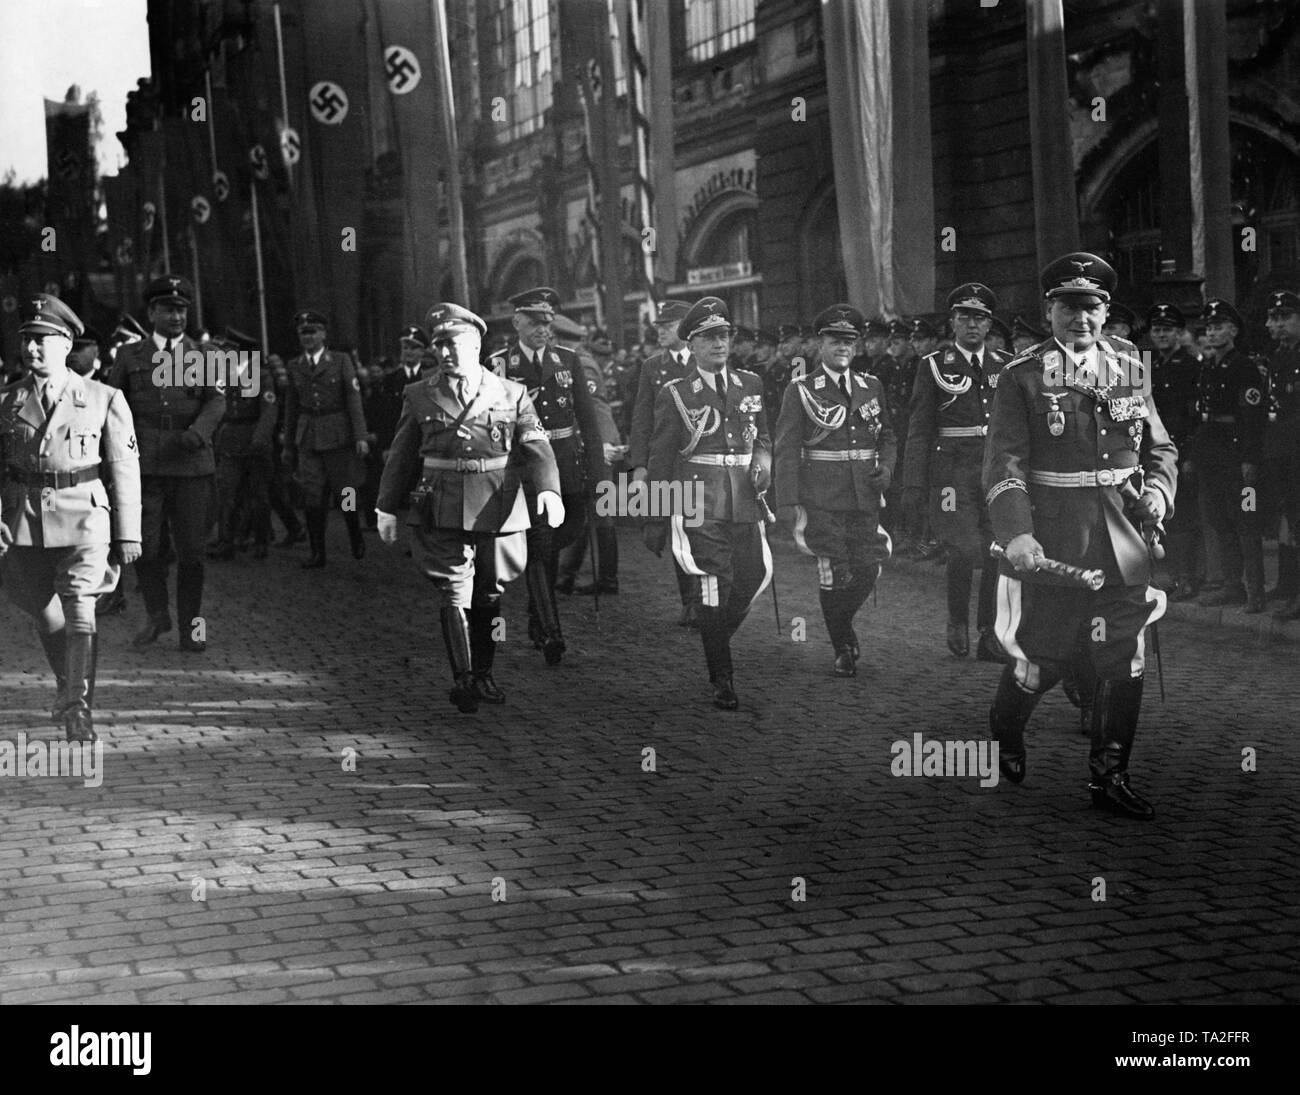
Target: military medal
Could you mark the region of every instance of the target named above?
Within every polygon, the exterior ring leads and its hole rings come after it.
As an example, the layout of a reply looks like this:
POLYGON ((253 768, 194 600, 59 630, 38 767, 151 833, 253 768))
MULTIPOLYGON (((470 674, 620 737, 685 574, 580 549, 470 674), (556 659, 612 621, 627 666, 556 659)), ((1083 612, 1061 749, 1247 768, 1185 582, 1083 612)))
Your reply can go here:
POLYGON ((1065 425, 1064 414, 1059 407, 1058 396, 1051 396, 1052 406, 1047 415, 1049 433, 1054 437, 1059 437, 1064 433, 1065 425))
POLYGON ((742 436, 746 443, 751 443, 755 441, 758 435, 757 427, 752 422, 744 427, 742 436))
POLYGON ((490 431, 491 440, 495 443, 499 444, 502 438, 502 430, 500 424, 492 424, 490 431))

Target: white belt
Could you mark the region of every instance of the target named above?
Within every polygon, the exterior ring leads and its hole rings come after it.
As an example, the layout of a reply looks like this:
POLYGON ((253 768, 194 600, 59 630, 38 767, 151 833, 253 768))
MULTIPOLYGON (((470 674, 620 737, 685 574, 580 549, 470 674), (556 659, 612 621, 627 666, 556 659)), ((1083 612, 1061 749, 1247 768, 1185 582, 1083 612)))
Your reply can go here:
POLYGON ((509 456, 500 456, 473 458, 446 458, 426 457, 422 460, 424 471, 441 470, 475 473, 501 469, 507 467, 509 456))
POLYGON ((877 460, 877 450, 871 449, 827 450, 804 448, 801 453, 804 459, 813 461, 840 462, 877 460))
POLYGON ((749 467, 752 462, 752 453, 742 453, 740 454, 702 454, 689 456, 686 462, 695 464, 730 467, 749 467))
POLYGON ((553 430, 547 429, 546 432, 548 440, 553 440, 569 438, 574 436, 575 432, 575 427, 571 426, 553 430))
POLYGON ((1087 488, 1101 486, 1119 485, 1140 469, 1136 467, 1119 469, 1103 469, 1095 472, 1091 471, 1067 472, 1029 471, 1029 483, 1064 488, 1087 488))
POLYGON ((959 427, 943 427, 938 430, 938 437, 945 438, 983 437, 987 435, 987 425, 959 427))

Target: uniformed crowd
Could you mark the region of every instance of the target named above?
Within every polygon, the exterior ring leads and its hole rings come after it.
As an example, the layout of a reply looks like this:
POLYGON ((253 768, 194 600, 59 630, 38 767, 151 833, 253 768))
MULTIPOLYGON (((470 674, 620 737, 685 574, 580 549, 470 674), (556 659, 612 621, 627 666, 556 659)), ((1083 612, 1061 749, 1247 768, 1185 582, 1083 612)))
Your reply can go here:
POLYGON ((659 555, 670 545, 685 625, 698 628, 715 705, 738 707, 730 641, 773 576, 766 529, 782 514, 800 551, 813 557, 836 677, 855 676, 862 646, 854 622, 893 552, 916 552, 946 565, 946 645, 959 658, 970 654, 969 607, 977 568, 978 657, 1006 666, 989 718, 1009 780, 1024 779, 1023 729, 1036 700, 1059 679, 1084 713, 1094 802, 1133 817, 1152 812, 1127 786, 1127 760, 1140 704, 1146 628, 1164 613, 1165 592, 1151 585, 1154 561, 1167 552, 1174 598, 1206 592, 1216 561, 1222 576, 1207 603, 1264 609, 1262 537, 1280 534, 1279 617, 1300 618, 1295 529, 1300 517, 1300 297, 1281 291, 1270 298, 1268 358, 1242 353, 1246 324, 1231 303, 1212 299, 1193 323, 1170 302, 1151 307, 1140 347, 1133 312, 1110 299, 1116 275, 1100 257, 1076 252, 1042 271, 1046 330, 998 320, 996 294, 975 281, 952 290, 947 315, 886 322, 833 303, 809 325, 752 331, 732 325, 723 300, 663 301, 652 324, 658 347, 622 354, 560 313, 559 294, 544 286, 512 296, 514 338, 489 342, 486 322, 461 306, 443 302, 399 335, 397 363, 370 367, 329 343, 329 317, 308 309, 294 317, 301 353, 261 360, 256 340, 235 331, 196 341, 187 331, 193 287, 171 274, 148 286, 146 327, 123 322, 102 365, 96 339, 60 300, 39 295, 24 307, 23 374, 0 393, 0 541, 9 596, 34 619, 60 688, 54 715, 73 740, 93 740, 94 615, 121 606, 118 567, 134 561, 146 618, 133 643, 145 648, 173 627, 169 573, 173 562, 180 649, 205 650, 204 559, 265 558, 276 513, 285 527, 281 546, 310 542, 304 568, 325 567, 327 514, 340 510, 355 560, 365 558, 364 521, 391 545, 405 511, 415 564, 436 590, 457 709, 506 701, 491 672, 504 584, 526 578, 529 640, 553 666, 566 650, 556 593, 618 593, 616 518, 594 505, 603 483, 673 484, 672 505, 641 520, 645 545, 659 555), (209 360, 219 350, 230 369, 158 373, 158 360, 209 360), (588 549, 594 580, 575 585, 588 549))

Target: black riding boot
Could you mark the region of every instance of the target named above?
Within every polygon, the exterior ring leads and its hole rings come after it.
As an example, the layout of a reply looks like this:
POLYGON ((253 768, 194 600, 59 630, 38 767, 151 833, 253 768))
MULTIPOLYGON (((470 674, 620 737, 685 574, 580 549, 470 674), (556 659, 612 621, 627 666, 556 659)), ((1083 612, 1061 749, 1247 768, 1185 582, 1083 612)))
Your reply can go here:
POLYGON ((485 702, 496 704, 504 703, 506 697, 494 681, 492 673, 496 649, 496 644, 493 638, 493 622, 499 612, 499 598, 493 598, 489 601, 472 607, 469 611, 469 630, 473 684, 480 699, 485 702))
POLYGON ((738 699, 734 690, 732 661, 726 625, 721 609, 711 606, 701 606, 698 611, 699 627, 710 681, 712 685, 714 705, 725 710, 732 710, 738 707, 738 699))
POLYGON ((56 683, 56 699, 51 711, 51 719, 56 723, 61 723, 64 709, 67 703, 66 688, 66 664, 67 660, 66 643, 66 628, 50 634, 38 633, 40 641, 50 666, 55 675, 56 683))
POLYGON ((443 634, 449 661, 453 674, 454 686, 449 694, 449 699, 462 713, 472 713, 477 711, 479 704, 479 695, 474 686, 472 671, 472 658, 469 631, 465 613, 460 607, 443 607, 440 614, 443 634))
POLYGON ((66 637, 66 702, 63 713, 66 739, 71 742, 93 742, 98 739, 93 726, 93 714, 92 710, 95 669, 95 635, 83 633, 68 633, 66 637))
POLYGON ((999 766, 1002 773, 1013 783, 1023 782, 1026 770, 1026 755, 1024 741, 1024 728, 1047 687, 1034 691, 1027 690, 1015 679, 1015 666, 1007 665, 1003 670, 996 695, 990 709, 990 731, 999 744, 999 766))
POLYGON ((819 592, 820 603, 834 653, 833 673, 839 677, 850 677, 856 675, 855 655, 850 637, 849 616, 851 609, 849 601, 851 591, 821 588, 819 592))
POLYGON ((344 510, 343 516, 349 537, 352 555, 357 560, 363 559, 365 554, 365 543, 361 528, 359 514, 354 511, 344 510))
POLYGON ((542 650, 547 665, 553 666, 559 664, 566 649, 560 625, 552 581, 545 558, 533 558, 531 554, 525 567, 525 577, 530 599, 530 616, 529 633, 535 645, 542 650))
POLYGON ((314 569, 324 567, 326 563, 325 538, 326 534, 326 511, 319 507, 309 507, 304 512, 304 522, 306 526, 310 548, 309 558, 300 565, 305 569, 314 569))
MULTIPOLYGON (((203 563, 178 564, 177 579, 177 616, 179 631, 179 649, 190 652, 203 652, 206 648, 206 638, 194 638, 195 621, 200 618, 205 573, 203 563)), ((205 636, 205 628, 199 632, 205 636)))
POLYGON ((1092 744, 1089 761, 1091 779, 1089 784, 1093 805, 1134 819, 1149 820, 1154 816, 1154 808, 1129 788, 1127 767, 1140 712, 1144 681, 1139 677, 1126 680, 1104 680, 1097 683, 1093 707, 1092 744))

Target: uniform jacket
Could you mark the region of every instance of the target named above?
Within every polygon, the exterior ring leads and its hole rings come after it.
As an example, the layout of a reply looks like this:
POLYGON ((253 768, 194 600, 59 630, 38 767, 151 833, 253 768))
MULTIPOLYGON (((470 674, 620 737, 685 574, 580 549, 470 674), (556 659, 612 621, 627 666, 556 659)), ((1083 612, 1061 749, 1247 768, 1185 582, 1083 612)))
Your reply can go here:
POLYGON ((656 399, 664 384, 690 374, 694 369, 689 350, 683 347, 680 352, 685 354, 686 364, 680 366, 669 350, 660 349, 645 359, 640 369, 633 406, 629 436, 628 463, 630 467, 645 467, 648 463, 650 443, 653 431, 656 399))
POLYGON ((966 355, 955 346, 935 351, 919 360, 910 399, 911 407, 903 479, 905 488, 930 488, 932 466, 951 463, 946 458, 982 461, 983 437, 939 437, 940 429, 987 427, 993 398, 1002 371, 1012 355, 980 347, 977 351, 981 360, 980 375, 975 375, 966 355))
POLYGON ((1200 365, 1196 357, 1183 347, 1177 347, 1168 357, 1161 359, 1156 351, 1152 350, 1152 392, 1159 413, 1172 439, 1184 457, 1199 424, 1196 402, 1197 377, 1200 365))
POLYGON ((846 370, 851 396, 847 404, 833 377, 820 365, 813 373, 790 383, 783 399, 775 435, 776 492, 781 505, 799 505, 833 511, 879 512, 881 485, 873 476, 877 468, 884 468, 892 476, 896 459, 896 445, 883 385, 877 377, 846 370), (876 459, 827 462, 809 460, 805 454, 809 451, 876 450, 876 459))
POLYGON ((1233 453, 1232 458, 1239 463, 1259 464, 1263 456, 1263 442, 1267 416, 1266 383, 1257 360, 1234 348, 1221 359, 1202 361, 1198 375, 1196 408, 1201 418, 1193 448, 1194 460, 1204 455, 1215 460, 1226 447, 1233 453))
MULTIPOLYGON (((156 345, 151 337, 121 347, 105 382, 124 391, 133 418, 139 447, 140 473, 146 476, 193 477, 215 474, 214 436, 226 412, 226 396, 223 387, 201 384, 177 386, 172 384, 158 385, 154 383, 156 345), (182 435, 191 430, 203 440, 203 446, 193 451, 185 447, 182 435)), ((185 335, 181 342, 182 355, 202 350, 201 345, 185 335)))
POLYGON ((764 410, 761 379, 755 373, 727 368, 728 390, 725 402, 694 369, 687 377, 665 384, 657 396, 646 476, 652 482, 702 483, 702 516, 708 520, 750 523, 764 520, 764 511, 758 503, 752 477, 758 474, 758 489, 766 489, 771 477, 771 443, 764 410), (695 432, 700 433, 691 455, 751 454, 751 466, 716 466, 690 463, 681 450, 690 448, 695 432))
POLYGON ((367 423, 374 434, 381 453, 392 445, 401 411, 406 387, 419 379, 418 374, 414 381, 408 377, 404 367, 400 367, 386 374, 372 392, 371 400, 364 411, 367 423))
MULTIPOLYGON (((1118 486, 1066 487, 1039 485, 1030 481, 1032 472, 1102 472, 1137 467, 1144 469, 1146 484, 1158 488, 1166 500, 1167 516, 1173 515, 1177 452, 1151 399, 1144 397, 1139 386, 1118 382, 1105 391, 1077 384, 1061 375, 1068 357, 1053 338, 1026 349, 1004 368, 995 392, 984 459, 983 483, 995 536, 1002 544, 1023 533, 1033 534, 1050 558, 1080 567, 1102 569, 1110 584, 1145 585, 1151 576, 1147 546, 1125 515, 1118 486), (1049 384, 1047 370, 1058 373, 1049 384)), ((1128 382, 1138 379, 1137 366, 1125 362, 1138 354, 1132 342, 1106 336, 1097 343, 1113 377, 1123 368, 1128 382)), ((1059 580, 1037 574, 1030 580, 1058 585, 1059 580)), ((1031 577, 1005 568, 1004 572, 1017 578, 1031 577)))
POLYGON ((28 376, 0 390, 0 519, 8 526, 16 545, 53 548, 141 540, 141 490, 139 452, 130 409, 122 391, 69 372, 67 383, 48 420, 35 393, 35 378, 28 376), (99 463, 101 477, 74 486, 50 488, 18 481, 11 469, 29 473, 72 472, 99 463))
POLYGON ((553 452, 525 387, 484 369, 478 391, 467 408, 448 392, 441 378, 418 381, 405 389, 402 413, 380 483, 377 509, 396 514, 412 482, 418 480, 408 525, 489 533, 512 533, 530 527, 530 506, 520 485, 530 483, 529 497, 544 491, 560 492, 560 481, 553 452), (422 468, 424 457, 468 460, 509 455, 506 467, 483 471, 422 468))
MULTIPOLYGON (((542 362, 539 374, 531 367, 526 353, 515 341, 489 357, 489 368, 495 373, 524 385, 543 428, 547 431, 560 476, 561 494, 579 495, 584 491, 583 446, 599 448, 602 437, 593 399, 576 356, 572 350, 548 345, 539 352, 542 362), (554 437, 553 432, 562 430, 574 430, 569 437, 554 437)), ((530 483, 527 487, 531 497, 532 487, 530 483)))
POLYGON ((270 456, 279 413, 279 401, 268 370, 262 378, 266 381, 256 396, 244 396, 241 387, 233 387, 227 390, 226 411, 218 436, 217 445, 221 456, 240 458, 252 455, 270 456))
POLYGON ((1278 345, 1269 361, 1269 420, 1265 437, 1265 455, 1273 458, 1300 452, 1300 345, 1278 345))
MULTIPOLYGON (((615 445, 620 444, 620 435, 606 396, 603 374, 594 359, 589 355, 580 351, 575 351, 581 370, 583 379, 592 402, 600 441, 615 445)), ((605 461, 602 443, 589 446, 586 456, 590 483, 596 483, 608 474, 608 466, 605 461)))
POLYGON ((350 356, 338 351, 324 349, 314 368, 304 354, 294 358, 288 364, 289 383, 286 393, 286 446, 309 452, 321 452, 354 447, 356 441, 366 439, 367 431, 362 402, 361 384, 350 356))

